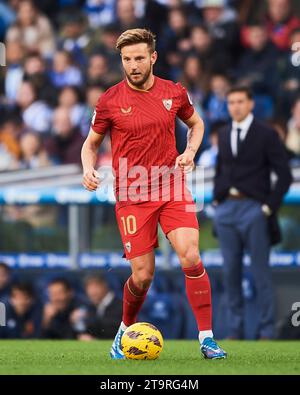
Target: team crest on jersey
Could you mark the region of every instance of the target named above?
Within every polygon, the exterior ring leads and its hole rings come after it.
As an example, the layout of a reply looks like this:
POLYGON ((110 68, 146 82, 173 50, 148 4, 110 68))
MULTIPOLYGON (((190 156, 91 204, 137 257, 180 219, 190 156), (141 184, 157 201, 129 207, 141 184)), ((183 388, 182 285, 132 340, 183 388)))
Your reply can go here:
POLYGON ((162 101, 164 105, 165 109, 166 108, 169 112, 172 107, 172 99, 163 99, 162 101))
POLYGON ((131 249, 131 243, 130 242, 126 242, 125 246, 128 252, 130 253, 131 249))
POLYGON ((132 112, 132 106, 127 107, 129 108, 122 108, 121 106, 121 110, 122 114, 128 115, 129 114, 132 112))

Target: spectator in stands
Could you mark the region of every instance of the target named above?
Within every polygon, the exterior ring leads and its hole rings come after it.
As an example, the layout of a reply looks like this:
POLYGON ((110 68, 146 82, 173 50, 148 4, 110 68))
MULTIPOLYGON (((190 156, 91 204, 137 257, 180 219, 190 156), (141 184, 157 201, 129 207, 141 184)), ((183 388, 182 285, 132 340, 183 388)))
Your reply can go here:
POLYGON ((231 63, 231 57, 226 48, 220 48, 217 43, 210 34, 208 28, 202 25, 197 25, 192 27, 191 32, 191 52, 197 56, 198 56, 203 66, 203 68, 206 73, 210 73, 223 72, 229 68, 231 63))
MULTIPOLYGON (((86 340, 96 338, 108 339, 113 338, 118 327, 122 314, 122 302, 117 298, 112 290, 110 290, 106 281, 101 275, 90 275, 85 280, 85 290, 89 300, 90 304, 86 321, 86 333, 80 334, 79 339, 86 340)), ((80 310, 73 313, 74 317, 75 318, 79 319, 81 314, 80 310)))
POLYGON ((46 338, 57 339, 69 339, 76 338, 77 331, 71 319, 72 313, 82 305, 74 298, 74 291, 67 279, 59 278, 51 281, 48 286, 48 290, 49 302, 44 306, 42 326, 42 336, 46 338))
MULTIPOLYGON (((193 100, 193 102, 202 105, 207 94, 208 88, 209 78, 207 74, 203 70, 202 63, 196 55, 190 55, 186 57, 183 66, 183 70, 181 79, 180 79, 183 85, 188 91, 193 100)), ((199 112, 202 113, 203 111, 199 112)))
POLYGON ((249 28, 249 48, 246 49, 241 57, 237 67, 237 78, 241 79, 241 82, 246 82, 252 86, 253 90, 259 93, 265 91, 269 94, 274 94, 273 89, 277 89, 275 85, 272 89, 273 84, 277 82, 276 68, 276 64, 279 58, 279 54, 275 47, 268 38, 267 30, 263 24, 257 23, 253 23, 249 28))
POLYGON ((119 27, 115 24, 111 24, 104 27, 101 31, 100 38, 100 42, 94 50, 94 54, 101 54, 106 58, 110 71, 119 75, 119 79, 122 80, 122 73, 120 55, 116 52, 115 48, 117 40, 120 34, 119 27))
POLYGON ((50 78, 54 86, 58 88, 62 87, 66 85, 73 85, 80 86, 82 83, 82 76, 80 71, 77 67, 73 65, 73 61, 71 56, 68 52, 64 51, 57 51, 54 56, 53 61, 53 68, 50 72, 50 78))
POLYGON ((74 62, 82 67, 86 67, 87 61, 87 57, 91 52, 92 48, 94 48, 96 44, 93 37, 93 33, 90 31, 88 29, 86 16, 82 12, 79 11, 75 12, 64 13, 64 17, 61 17, 61 27, 60 36, 58 44, 58 48, 62 50, 67 51, 71 55, 74 62))
POLYGON ((257 104, 257 109, 260 113, 255 112, 258 117, 266 119, 270 119, 273 114, 274 98, 276 97, 279 78, 277 71, 277 65, 279 54, 274 44, 269 41, 267 31, 265 26, 259 23, 249 26, 249 48, 246 49, 242 55, 236 67, 236 77, 239 84, 250 86, 255 95, 255 100, 257 104))
POLYGON ((54 135, 47 140, 46 145, 46 149, 51 159, 60 164, 81 163, 81 150, 84 139, 79 130, 72 124, 70 110, 63 107, 59 107, 54 111, 53 118, 53 131, 54 135))
POLYGON ((21 128, 22 123, 17 114, 12 114, 5 117, 5 114, 0 121, 0 171, 16 169, 18 166, 18 162, 20 155, 20 148, 18 139, 20 132, 21 134, 22 126, 21 128))
POLYGON ((6 31, 11 24, 15 21, 16 16, 14 11, 10 5, 3 2, 1 2, 0 5, 0 41, 4 43, 4 39, 6 31))
POLYGON ((30 169, 43 167, 51 165, 51 162, 42 144, 41 136, 33 132, 27 132, 22 135, 20 141, 21 154, 20 157, 20 168, 25 168, 30 169))
POLYGON ((119 81, 120 75, 115 72, 110 70, 107 60, 105 56, 101 54, 94 54, 89 58, 89 62, 88 66, 86 79, 88 84, 97 84, 104 85, 108 87, 114 84, 119 81))
POLYGON ((97 85, 99 84, 92 84, 87 86, 86 97, 86 102, 88 106, 89 109, 90 119, 92 119, 92 117, 94 110, 101 95, 105 92, 105 88, 102 86, 97 85))
POLYGON ((47 104, 38 98, 37 90, 34 85, 31 81, 23 81, 21 84, 17 94, 17 103, 20 107, 23 120, 24 124, 29 128, 39 133, 45 133, 49 132, 51 125, 52 110, 50 108, 47 104))
POLYGON ((10 292, 11 284, 11 270, 9 266, 5 263, 4 262, 0 262, 0 302, 4 303, 8 300, 10 292))
POLYGON ((234 60, 240 50, 239 41, 239 27, 236 21, 236 13, 225 5, 225 0, 202 0, 200 6, 202 11, 203 23, 207 27, 210 34, 215 41, 217 50, 228 51, 228 52, 234 60))
POLYGON ((300 98, 299 96, 297 100, 296 100, 292 109, 292 116, 288 123, 288 131, 286 140, 286 144, 287 148, 293 152, 294 154, 300 158, 300 98))
POLYGON ((136 14, 135 1, 133 0, 116 0, 116 21, 115 21, 121 31, 124 31, 128 29, 141 27, 142 25, 142 20, 137 17, 136 14))
POLYGON ((6 305, 6 327, 0 327, 0 338, 28 339, 40 337, 42 310, 38 302, 36 301, 34 291, 32 285, 28 283, 16 283, 12 285, 10 295, 9 301, 6 305))
POLYGON ((6 57, 7 65, 4 80, 4 88, 7 101, 11 104, 15 104, 18 89, 21 82, 23 78, 23 64, 22 66, 24 55, 24 49, 20 42, 9 42, 6 46, 6 57))
POLYGON ((55 106, 57 98, 57 92, 55 88, 52 84, 49 77, 46 66, 46 62, 44 58, 37 52, 31 52, 25 57, 24 62, 24 73, 23 80, 28 80, 32 82, 35 87, 37 92, 39 92, 39 99, 43 101, 51 106, 55 106))
POLYGON ((89 130, 90 123, 91 117, 90 119, 90 114, 88 108, 84 103, 84 96, 82 90, 75 86, 67 86, 61 89, 58 99, 58 105, 63 108, 69 110, 70 114, 71 122, 75 127, 79 128, 83 136, 86 136, 89 130))
POLYGON ((300 28, 300 20, 294 13, 290 0, 268 0, 268 6, 267 29, 270 37, 274 44, 278 49, 283 50, 290 50, 290 33, 296 28, 300 28))
POLYGON ((209 168, 211 167, 215 167, 217 162, 218 146, 218 131, 223 125, 224 127, 224 122, 220 121, 215 123, 211 126, 211 129, 209 135, 209 139, 210 147, 204 151, 202 153, 199 158, 197 165, 209 168))
POLYGON ((300 27, 291 32, 290 37, 290 50, 284 53, 281 60, 279 64, 280 80, 281 84, 280 101, 278 107, 282 113, 282 115, 286 120, 290 114, 290 110, 295 100, 300 92, 300 80, 299 76, 300 58, 299 54, 300 46, 300 27))
POLYGON ((237 339, 244 337, 243 324, 242 269, 243 256, 246 249, 249 254, 251 261, 251 269, 255 282, 257 296, 258 316, 257 338, 272 338, 274 334, 274 300, 269 262, 270 246, 280 241, 280 233, 276 216, 282 200, 292 181, 292 177, 288 164, 288 159, 283 145, 275 131, 267 125, 255 119, 253 115, 254 102, 249 88, 241 87, 234 87, 228 93, 228 108, 233 121, 220 130, 218 136, 218 152, 213 199, 216 205, 215 218, 216 233, 219 240, 224 262, 223 268, 225 296, 228 308, 229 337, 237 339), (277 176, 276 183, 271 185, 271 172, 275 172, 277 176))
POLYGON ((179 74, 181 71, 181 66, 183 58, 183 51, 186 52, 191 49, 190 33, 190 29, 188 25, 187 17, 183 8, 171 8, 168 13, 168 24, 166 25, 161 38, 160 39, 160 52, 165 59, 171 69, 170 78, 177 79, 179 74))
POLYGON ((229 79, 224 75, 220 74, 216 74, 211 77, 210 84, 210 91, 207 100, 205 108, 206 108, 206 118, 210 123, 214 123, 218 121, 229 121, 229 115, 227 107, 227 94, 231 86, 229 79))
POLYGON ((107 25, 113 22, 115 15, 115 0, 86 0, 85 5, 85 11, 88 17, 90 27, 94 29, 107 25))
POLYGON ((23 0, 18 5, 17 20, 8 30, 6 36, 6 42, 16 41, 21 43, 29 51, 39 51, 44 56, 48 58, 54 53, 55 47, 55 43, 53 31, 49 20, 43 15, 39 13, 32 0, 23 0))

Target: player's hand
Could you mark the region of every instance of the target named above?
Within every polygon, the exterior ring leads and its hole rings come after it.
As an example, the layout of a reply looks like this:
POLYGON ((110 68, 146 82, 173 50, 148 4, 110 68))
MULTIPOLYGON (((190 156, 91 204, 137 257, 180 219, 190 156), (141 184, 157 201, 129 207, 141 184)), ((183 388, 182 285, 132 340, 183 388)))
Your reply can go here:
POLYGON ((84 171, 82 185, 89 191, 95 191, 98 187, 100 184, 100 176, 98 172, 94 169, 84 171))
POLYGON ((194 160, 194 156, 195 156, 194 152, 190 151, 191 150, 186 150, 185 152, 177 157, 175 163, 175 170, 178 166, 184 173, 187 173, 191 172, 194 168, 195 167, 194 160))

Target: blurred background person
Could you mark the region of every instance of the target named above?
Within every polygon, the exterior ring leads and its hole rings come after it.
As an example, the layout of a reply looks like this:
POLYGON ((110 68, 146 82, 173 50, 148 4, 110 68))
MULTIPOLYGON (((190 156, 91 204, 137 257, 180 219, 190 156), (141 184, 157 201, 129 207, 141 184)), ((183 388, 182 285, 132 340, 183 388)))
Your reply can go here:
MULTIPOLYGON (((104 339, 112 339, 117 331, 122 315, 122 301, 116 297, 115 293, 110 288, 103 276, 94 274, 87 277, 84 282, 85 290, 90 305, 86 317, 86 332, 80 335, 78 339, 87 340, 95 338, 104 339)), ((80 319, 82 312, 78 310, 73 313, 73 319, 80 319)))
POLYGON ((6 42, 16 41, 22 44, 29 51, 39 51, 44 56, 49 58, 54 53, 55 47, 55 40, 53 30, 48 18, 41 14, 32 0, 24 0, 18 3, 16 22, 8 29, 6 36, 6 42))
POLYGON ((66 85, 71 85, 78 86, 82 84, 82 75, 80 69, 76 66, 75 66, 71 55, 69 52, 61 50, 62 51, 57 51, 54 55, 52 68, 50 71, 50 78, 52 83, 57 89, 66 85))
POLYGON ((80 132, 80 130, 72 123, 70 109, 63 107, 59 107, 55 109, 53 116, 53 136, 49 137, 45 144, 46 149, 51 159, 52 160, 60 164, 81 163, 80 154, 82 145, 84 141, 84 138, 80 132))
POLYGON ((30 128, 36 132, 45 134, 49 133, 51 126, 52 114, 52 110, 43 100, 39 100, 38 93, 34 84, 30 81, 23 81, 20 85, 17 95, 16 103, 20 108, 23 121, 26 127, 30 128))
POLYGON ((42 335, 44 338, 57 339, 72 339, 76 338, 77 333, 71 318, 73 312, 81 306, 80 302, 75 297, 74 290, 66 279, 58 278, 50 282, 47 288, 49 301, 45 304, 43 312, 42 329, 42 335))
POLYGON ((6 326, 0 328, 0 338, 21 339, 31 339, 40 337, 42 313, 41 306, 35 297, 35 293, 32 284, 28 283, 14 283, 11 287, 9 301, 6 305, 6 326))
POLYGON ((52 164, 48 156, 46 151, 43 147, 42 143, 41 136, 33 132, 27 132, 21 135, 20 142, 20 163, 19 168, 25 168, 30 169, 43 167, 48 166, 52 164))
POLYGON ((85 102, 85 98, 83 93, 81 89, 75 86, 65 86, 60 92, 58 98, 58 107, 64 108, 68 110, 70 114, 71 122, 76 128, 79 128, 82 135, 86 136, 89 130, 90 124, 91 119, 89 110, 85 102))
POLYGON ((286 145, 289 150, 293 152, 295 156, 297 156, 300 161, 300 96, 295 102, 292 109, 292 116, 289 121, 288 124, 288 128, 286 140, 286 145))
POLYGON ((266 24, 269 35, 272 41, 278 49, 283 50, 289 50, 290 46, 290 33, 296 28, 300 28, 300 19, 295 14, 292 5, 291 0, 268 0, 268 12, 266 20, 266 24))
POLYGON ((274 298, 271 273, 269 266, 270 249, 271 245, 278 242, 280 238, 277 220, 277 214, 283 198, 292 182, 292 178, 285 149, 276 132, 267 125, 257 120, 253 115, 254 103, 252 94, 248 87, 233 87, 228 93, 228 107, 232 122, 219 131, 218 140, 218 153, 214 186, 213 197, 216 207, 214 222, 223 258, 223 278, 226 302, 228 306, 228 315, 229 339, 244 339, 243 301, 242 290, 243 257, 245 252, 249 253, 251 261, 250 269, 254 277, 258 303, 258 316, 257 339, 274 338, 274 298), (277 182, 271 186, 271 171, 277 174, 277 182))
POLYGON ((0 262, 0 302, 5 303, 6 303, 9 297, 11 286, 11 279, 12 281, 11 274, 11 270, 9 266, 5 263, 4 262, 0 262))

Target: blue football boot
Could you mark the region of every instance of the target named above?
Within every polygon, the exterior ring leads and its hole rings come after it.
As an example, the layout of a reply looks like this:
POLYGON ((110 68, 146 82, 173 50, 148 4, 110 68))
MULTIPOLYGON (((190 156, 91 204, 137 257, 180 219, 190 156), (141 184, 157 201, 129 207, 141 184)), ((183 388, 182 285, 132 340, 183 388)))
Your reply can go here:
POLYGON ((116 335, 110 351, 110 355, 111 359, 125 359, 124 353, 122 351, 121 340, 124 333, 124 329, 123 331, 121 328, 120 326, 116 335))
POLYGON ((213 338, 208 337, 203 340, 203 341, 200 348, 202 355, 203 353, 204 358, 211 359, 224 359, 227 357, 227 353, 222 349, 220 348, 213 338))

